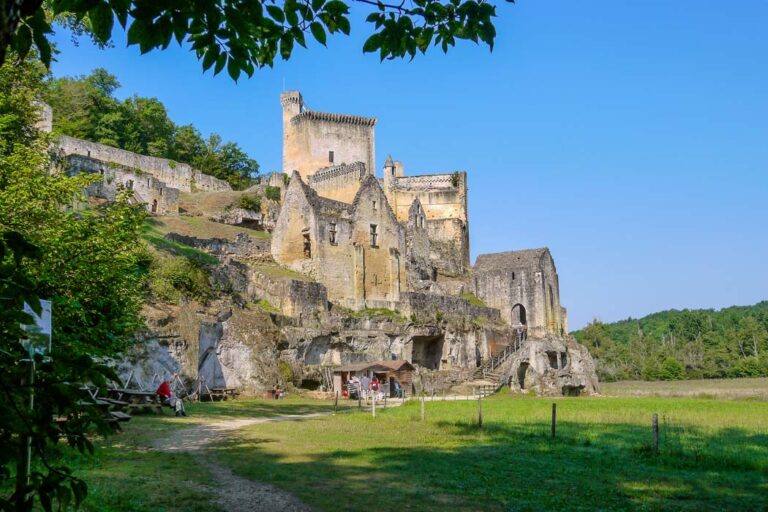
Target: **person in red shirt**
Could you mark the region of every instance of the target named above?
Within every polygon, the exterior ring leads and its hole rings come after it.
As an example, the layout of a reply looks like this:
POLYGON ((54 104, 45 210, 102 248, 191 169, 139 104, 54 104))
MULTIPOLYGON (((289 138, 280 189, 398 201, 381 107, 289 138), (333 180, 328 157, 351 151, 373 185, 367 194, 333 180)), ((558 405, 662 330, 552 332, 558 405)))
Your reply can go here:
POLYGON ((162 403, 175 409, 176 416, 186 416, 186 414, 182 400, 176 397, 171 389, 168 381, 163 381, 155 392, 162 403))

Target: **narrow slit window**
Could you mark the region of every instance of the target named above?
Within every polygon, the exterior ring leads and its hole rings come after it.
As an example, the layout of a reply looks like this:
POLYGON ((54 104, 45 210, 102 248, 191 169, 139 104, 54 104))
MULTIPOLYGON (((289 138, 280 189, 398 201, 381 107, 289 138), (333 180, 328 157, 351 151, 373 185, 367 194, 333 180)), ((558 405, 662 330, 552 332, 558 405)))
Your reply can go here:
POLYGON ((373 200, 372 204, 373 206, 373 210, 376 210, 377 208, 377 204, 376 200, 373 200))
POLYGON ((371 247, 377 247, 378 238, 377 225, 371 223, 370 228, 370 243, 371 247))
POLYGON ((337 232, 336 227, 336 223, 330 223, 329 228, 329 239, 330 243, 334 245, 338 242, 336 240, 337 232))
POLYGON ((334 163, 334 151, 329 151, 328 156, 329 161, 330 163, 334 163))

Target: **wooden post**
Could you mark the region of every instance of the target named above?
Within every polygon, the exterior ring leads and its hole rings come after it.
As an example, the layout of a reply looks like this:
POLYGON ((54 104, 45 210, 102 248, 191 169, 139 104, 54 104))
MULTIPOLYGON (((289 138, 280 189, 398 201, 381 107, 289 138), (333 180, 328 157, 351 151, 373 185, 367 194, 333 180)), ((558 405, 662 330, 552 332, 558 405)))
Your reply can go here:
POLYGON ((334 414, 337 412, 339 396, 339 392, 337 390, 335 394, 334 410, 334 414))
POLYGON ((658 455, 659 452, 659 436, 658 415, 653 413, 652 420, 653 446, 653 452, 658 455))
POLYGON ((421 420, 424 421, 425 417, 425 401, 423 395, 421 398, 421 420))
POLYGON ((372 397, 372 417, 375 418, 376 416, 376 398, 375 393, 372 397))
POLYGON ((556 437, 556 403, 552 403, 552 410, 551 431, 551 437, 554 438, 556 437))
POLYGON ((482 400, 482 396, 478 397, 478 427, 481 428, 483 427, 483 417, 482 400))
POLYGON ((361 410, 362 410, 362 390, 360 389, 358 389, 358 409, 361 410))
POLYGON ((387 406, 387 398, 389 393, 385 393, 384 398, 384 407, 386 410, 387 406))

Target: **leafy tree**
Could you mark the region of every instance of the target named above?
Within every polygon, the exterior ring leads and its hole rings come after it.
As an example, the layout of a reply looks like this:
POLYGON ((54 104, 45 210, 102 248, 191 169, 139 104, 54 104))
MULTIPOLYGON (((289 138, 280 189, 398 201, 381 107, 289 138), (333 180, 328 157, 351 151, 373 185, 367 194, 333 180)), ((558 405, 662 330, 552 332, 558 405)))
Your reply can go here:
POLYGON ((127 31, 129 44, 138 46, 141 53, 167 48, 173 39, 192 48, 205 70, 212 68, 218 73, 225 69, 235 81, 244 72, 250 77, 255 69, 273 65, 276 55, 289 60, 296 45, 306 47, 308 34, 322 45, 326 45, 328 34, 350 34, 349 5, 354 2, 371 8, 366 21, 372 32, 363 45, 363 52, 377 53, 381 59, 415 57, 418 52, 425 53, 430 46, 440 46, 445 53, 461 39, 484 44, 492 49, 496 34, 493 19, 496 15, 496 5, 484 0, 414 0, 410 3, 390 3, 374 0, 216 0, 205 2, 185 0, 0 0, 0 64, 4 63, 7 47, 13 47, 23 58, 34 43, 45 65, 50 63, 51 51, 48 35, 51 31, 51 15, 69 25, 90 33, 98 44, 110 44, 115 20, 127 31))
POLYGON ((703 310, 664 311, 638 319, 632 319, 606 324, 595 321, 583 329, 573 333, 581 342, 586 344, 595 358, 600 379, 609 380, 628 378, 659 379, 677 375, 676 364, 681 364, 685 378, 719 378, 733 376, 768 376, 768 302, 762 302, 753 306, 725 308, 719 311, 703 310), (669 362, 673 358, 676 363, 669 362))
POLYGON ((86 382, 100 387, 116 375, 109 368, 94 361, 92 355, 114 355, 127 344, 140 321, 139 313, 143 296, 146 257, 138 232, 144 214, 123 200, 103 209, 77 209, 75 200, 93 179, 87 176, 68 176, 52 170, 48 139, 33 128, 40 111, 35 101, 42 94, 44 70, 34 63, 18 66, 0 65, 0 185, 0 391, 0 488, 15 476, 11 469, 17 453, 30 437, 34 463, 29 483, 19 486, 12 497, 0 497, 0 510, 31 510, 34 495, 48 511, 56 500, 63 510, 70 503, 78 504, 85 496, 87 486, 67 469, 51 461, 50 451, 62 439, 81 452, 92 451, 90 436, 108 432, 108 425, 81 388, 86 382), (19 325, 31 323, 31 317, 21 311, 25 302, 39 312, 39 296, 52 300, 54 311, 52 352, 45 359, 36 355, 34 384, 28 380, 29 357, 20 341, 24 336, 19 325), (35 392, 35 410, 26 407, 30 390, 35 392))

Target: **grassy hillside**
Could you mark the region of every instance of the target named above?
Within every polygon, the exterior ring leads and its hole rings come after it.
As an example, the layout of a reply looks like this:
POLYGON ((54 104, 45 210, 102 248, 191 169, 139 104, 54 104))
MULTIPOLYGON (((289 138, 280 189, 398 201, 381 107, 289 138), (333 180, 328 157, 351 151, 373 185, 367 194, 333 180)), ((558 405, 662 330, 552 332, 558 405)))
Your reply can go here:
POLYGON ((640 379, 645 380, 675 380, 689 378, 759 377, 768 375, 768 300, 751 306, 737 306, 715 310, 670 310, 652 314, 639 319, 629 319, 607 324, 596 320, 583 329, 572 333, 581 343, 589 347, 598 364, 599 376, 604 380, 640 379))

